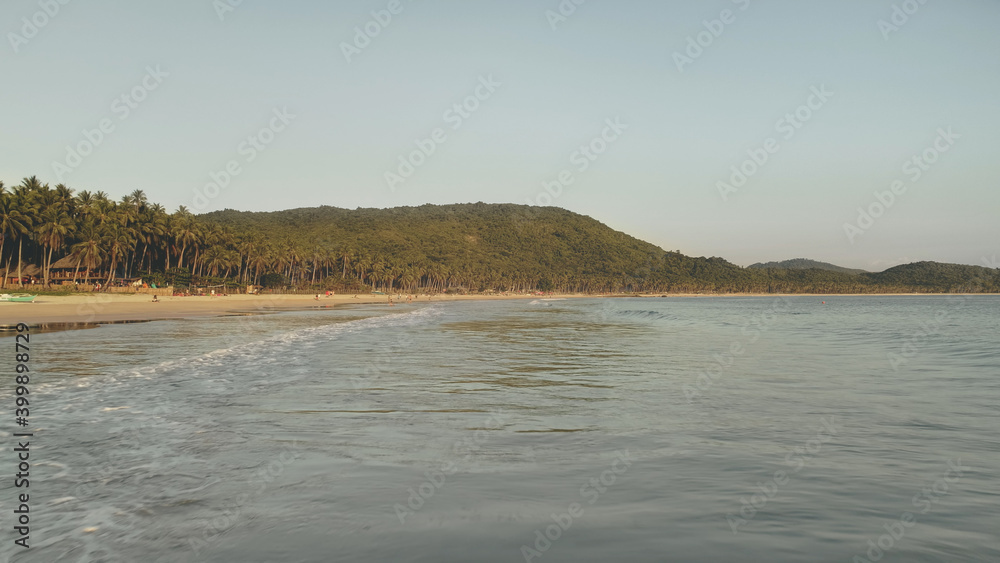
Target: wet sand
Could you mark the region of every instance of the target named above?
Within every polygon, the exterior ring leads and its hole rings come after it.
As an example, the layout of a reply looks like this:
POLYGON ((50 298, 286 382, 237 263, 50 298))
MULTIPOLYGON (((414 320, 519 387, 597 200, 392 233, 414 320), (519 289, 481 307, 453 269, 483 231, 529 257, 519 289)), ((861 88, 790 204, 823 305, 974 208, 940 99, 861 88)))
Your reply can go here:
MULTIPOLYGON (((128 321, 141 321, 295 310, 304 310, 361 304, 387 304, 388 296, 341 294, 328 297, 321 293, 318 300, 309 295, 235 295, 221 296, 159 297, 159 302, 153 302, 150 295, 99 294, 75 294, 67 296, 38 296, 33 303, 0 303, 0 326, 22 323, 32 324, 71 323, 94 323, 128 321)), ((510 295, 506 296, 464 295, 419 295, 415 301, 420 303, 465 300, 539 299, 575 297, 592 297, 585 295, 510 295)), ((405 294, 402 299, 393 298, 396 303, 406 303, 405 294)))

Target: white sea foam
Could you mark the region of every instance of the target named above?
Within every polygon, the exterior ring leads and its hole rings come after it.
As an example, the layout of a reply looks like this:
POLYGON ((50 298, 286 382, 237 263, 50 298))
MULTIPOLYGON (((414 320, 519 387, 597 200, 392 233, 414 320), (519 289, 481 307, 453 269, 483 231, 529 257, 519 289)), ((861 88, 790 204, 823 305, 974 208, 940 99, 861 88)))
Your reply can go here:
MULTIPOLYGON (((440 307, 424 307, 417 310, 293 330, 263 339, 214 350, 200 355, 163 361, 154 365, 120 370, 115 373, 78 377, 34 385, 33 392, 46 393, 71 387, 81 389, 105 385, 116 386, 137 378, 154 379, 176 371, 184 371, 186 377, 200 377, 212 374, 214 370, 204 369, 215 367, 225 363, 230 367, 237 357, 242 365, 257 364, 262 365, 278 361, 279 352, 292 344, 304 347, 319 345, 335 339, 340 335, 355 332, 416 325, 428 322, 442 314, 440 307)), ((11 393, 0 393, 1 398, 11 393)))

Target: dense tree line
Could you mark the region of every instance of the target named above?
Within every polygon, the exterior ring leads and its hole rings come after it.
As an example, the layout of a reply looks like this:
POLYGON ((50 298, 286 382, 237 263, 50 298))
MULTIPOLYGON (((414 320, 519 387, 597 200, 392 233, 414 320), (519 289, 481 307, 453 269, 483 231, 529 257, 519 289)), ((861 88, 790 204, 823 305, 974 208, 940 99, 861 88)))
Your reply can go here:
POLYGON ((66 255, 76 277, 98 271, 109 284, 117 279, 141 277, 155 282, 248 284, 302 288, 337 288, 415 291, 462 291, 671 292, 838 293, 1000 291, 1000 272, 979 267, 924 263, 897 267, 878 274, 856 274, 817 269, 741 268, 720 258, 695 258, 669 251, 614 230, 593 219, 561 209, 505 204, 473 204, 349 210, 330 207, 307 208, 265 213, 226 210, 196 216, 183 207, 171 214, 137 190, 117 201, 102 192, 75 192, 62 184, 51 187, 32 177, 9 189, 0 182, 0 266, 20 279, 19 269, 30 263, 40 265, 43 283, 49 283, 51 266, 66 255))

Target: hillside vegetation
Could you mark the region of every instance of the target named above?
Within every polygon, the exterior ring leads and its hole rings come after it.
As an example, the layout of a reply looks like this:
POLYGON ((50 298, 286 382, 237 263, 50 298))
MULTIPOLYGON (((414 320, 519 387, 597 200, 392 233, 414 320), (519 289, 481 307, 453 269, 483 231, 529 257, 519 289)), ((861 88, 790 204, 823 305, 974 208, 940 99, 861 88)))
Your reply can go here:
POLYGON ((1000 292, 1000 270, 925 262, 893 268, 880 273, 854 273, 816 268, 741 268, 721 258, 691 257, 661 248, 612 229, 594 219, 558 208, 485 203, 355 210, 323 207, 260 213, 227 210, 195 216, 183 207, 171 214, 137 190, 116 202, 102 192, 75 191, 61 184, 51 188, 31 176, 9 190, 0 182, 0 265, 7 273, 3 283, 40 274, 43 283, 84 280, 106 282, 140 278, 159 285, 262 285, 269 288, 307 290, 485 291, 642 292, 792 293, 971 292, 1000 292))
POLYGON ((755 269, 819 269, 851 274, 858 274, 867 273, 866 270, 847 268, 824 262, 802 258, 798 258, 779 262, 757 263, 753 264, 748 268, 755 269))
POLYGON ((271 238, 287 237, 286 245, 338 249, 358 266, 360 281, 378 283, 396 274, 408 288, 411 278, 423 285, 497 291, 532 289, 593 292, 734 292, 843 293, 1000 291, 999 272, 982 267, 927 263, 894 268, 879 274, 843 268, 803 268, 803 262, 795 261, 796 268, 741 268, 721 258, 690 257, 661 248, 612 229, 594 219, 559 208, 479 203, 475 204, 348 210, 330 207, 308 208, 266 213, 254 213, 229 210, 202 215, 204 221, 219 224, 238 233, 259 233, 271 238), (374 264, 375 278, 363 273, 374 264))

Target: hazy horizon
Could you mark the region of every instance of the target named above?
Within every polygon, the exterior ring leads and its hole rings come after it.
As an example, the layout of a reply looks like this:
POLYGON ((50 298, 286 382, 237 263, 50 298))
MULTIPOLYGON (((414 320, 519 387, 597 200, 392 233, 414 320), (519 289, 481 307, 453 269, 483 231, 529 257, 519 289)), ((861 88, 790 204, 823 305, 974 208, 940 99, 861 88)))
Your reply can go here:
POLYGON ((182 204, 198 213, 227 208, 262 212, 325 205, 353 209, 475 202, 553 205, 586 215, 640 239, 693 256, 718 256, 740 265, 802 257, 872 271, 923 260, 985 266, 998 254, 1000 194, 989 182, 998 170, 1000 111, 993 98, 1000 79, 999 4, 968 0, 945 3, 890 0, 811 4, 727 0, 671 5, 637 1, 612 4, 586 1, 423 3, 406 0, 371 0, 341 6, 306 0, 274 4, 184 0, 169 5, 19 0, 0 5, 5 40, 0 65, 9 86, 0 93, 5 134, 0 142, 0 178, 12 186, 28 175, 77 190, 104 191, 117 198, 139 188, 172 211, 182 204), (859 207, 879 217, 859 218, 859 207))

